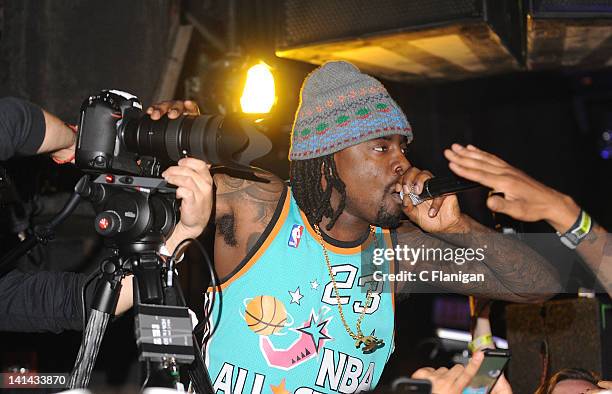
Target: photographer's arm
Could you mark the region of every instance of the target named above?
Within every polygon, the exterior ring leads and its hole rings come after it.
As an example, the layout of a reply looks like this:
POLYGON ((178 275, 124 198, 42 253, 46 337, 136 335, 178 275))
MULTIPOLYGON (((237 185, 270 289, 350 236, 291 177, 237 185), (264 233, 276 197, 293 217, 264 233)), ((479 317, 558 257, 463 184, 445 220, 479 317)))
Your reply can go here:
MULTIPOLYGON (((210 166, 203 161, 191 158, 184 158, 179 161, 177 166, 170 167, 162 174, 166 181, 178 187, 176 192, 177 198, 181 200, 180 221, 176 226, 170 237, 166 241, 165 246, 171 254, 182 241, 191 238, 196 238, 202 233, 208 222, 212 209, 213 198, 212 193, 212 178, 209 171, 210 166)), ((122 279, 122 287, 115 314, 119 315, 130 309, 133 305, 133 298, 132 275, 122 279)), ((177 254, 179 259, 184 249, 177 254)))
MULTIPOLYGON (((167 169, 162 175, 166 181, 178 187, 177 192, 177 197, 182 200, 181 209, 181 221, 175 228, 171 236, 166 242, 167 249, 171 253, 184 239, 195 238, 201 234, 208 222, 212 208, 212 178, 209 171, 210 165, 200 160, 190 158, 180 159, 177 166, 167 169)), ((183 101, 177 100, 171 100, 154 104, 148 107, 145 112, 154 120, 158 120, 166 113, 169 119, 175 119, 182 115, 200 115, 199 106, 193 101, 187 100, 183 101)))
POLYGON ((76 136, 72 129, 63 122, 60 119, 44 110, 43 112, 45 123, 45 132, 43 141, 37 151, 38 154, 46 153, 50 153, 50 156, 58 162, 66 162, 73 161, 75 152, 76 136))
POLYGON ((177 166, 170 167, 161 174, 167 182, 178 187, 176 191, 177 198, 181 200, 180 215, 180 221, 176 226, 172 234, 166 242, 167 249, 171 252, 184 240, 190 238, 197 238, 202 232, 208 223, 212 211, 213 199, 213 182, 212 177, 209 171, 210 165, 200 160, 192 158, 184 158, 179 161, 177 166))
MULTIPOLYGON (((0 331, 40 332, 44 331, 59 332, 66 329, 82 329, 82 323, 80 295, 87 275, 70 272, 50 272, 44 271, 29 273, 15 269, 0 279, 0 331)), ((16 155, 27 156, 37 154, 50 153, 53 158, 64 162, 74 155, 75 133, 58 118, 43 110, 39 106, 17 98, 0 98, 0 160, 7 160, 16 155)), ((132 283, 130 275, 122 281, 123 287, 115 314, 122 314, 132 306, 132 283)), ((88 290, 95 288, 93 283, 88 290)))
POLYGON ((0 279, 0 331, 31 332, 51 332, 58 333, 66 329, 82 330, 82 320, 80 290, 88 275, 69 272, 59 272, 41 271, 33 273, 24 272, 15 268, 0 279))
MULTIPOLYGON (((87 275, 82 273, 45 271, 25 272, 15 268, 0 279, 0 331, 29 332, 48 332, 59 333, 65 330, 82 330, 81 291, 87 279, 87 275)), ((127 311, 132 305, 132 277, 128 276, 122 281, 123 285, 115 315, 119 315, 127 311)), ((86 301, 90 302, 93 296, 95 288, 95 281, 86 288, 86 301)))
POLYGON ((51 153, 51 156, 59 160, 65 160, 73 155, 74 151, 75 135, 70 128, 55 116, 43 110, 38 106, 23 100, 11 97, 0 98, 0 148, 0 160, 7 160, 16 155, 25 156, 44 153, 51 153))
POLYGON ((200 111, 196 102, 189 100, 182 101, 178 100, 173 100, 169 101, 165 101, 152 105, 146 109, 146 113, 150 116, 152 120, 158 120, 166 113, 170 119, 174 119, 183 114, 186 115, 199 115, 200 111))

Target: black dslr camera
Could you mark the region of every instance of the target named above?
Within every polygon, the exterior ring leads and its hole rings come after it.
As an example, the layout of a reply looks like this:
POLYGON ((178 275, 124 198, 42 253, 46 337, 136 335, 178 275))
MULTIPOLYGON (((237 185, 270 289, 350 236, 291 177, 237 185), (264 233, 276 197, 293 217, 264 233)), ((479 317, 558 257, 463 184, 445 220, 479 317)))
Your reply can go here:
POLYGON ((176 119, 169 119, 166 115, 158 120, 151 120, 147 114, 143 114, 140 100, 131 94, 115 90, 104 90, 98 94, 90 97, 84 101, 81 107, 76 154, 76 165, 83 170, 104 173, 108 172, 153 177, 158 177, 163 168, 173 164, 183 157, 194 157, 205 161, 217 167, 223 167, 248 173, 253 173, 252 161, 265 155, 271 150, 271 142, 261 133, 260 126, 250 120, 236 115, 222 116, 209 114, 194 116, 181 116, 176 119))
POLYGON ((251 162, 269 152, 272 146, 269 140, 259 130, 259 125, 248 119, 232 115, 224 117, 217 115, 180 116, 176 119, 169 119, 166 115, 155 121, 142 112, 142 105, 136 96, 116 90, 105 90, 83 101, 81 108, 76 149, 76 165, 83 170, 97 175, 93 180, 89 197, 97 213, 95 230, 112 244, 127 252, 141 249, 147 244, 159 244, 170 233, 178 219, 178 205, 175 200, 174 188, 158 177, 162 171, 183 157, 191 157, 203 160, 213 165, 213 169, 226 168, 246 178, 261 180, 255 174, 251 162))

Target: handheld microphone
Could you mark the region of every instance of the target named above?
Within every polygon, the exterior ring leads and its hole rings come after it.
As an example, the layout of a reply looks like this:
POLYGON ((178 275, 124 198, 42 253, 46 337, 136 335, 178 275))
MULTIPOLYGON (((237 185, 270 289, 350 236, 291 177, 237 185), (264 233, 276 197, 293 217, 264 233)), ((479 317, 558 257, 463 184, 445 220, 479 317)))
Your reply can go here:
MULTIPOLYGON (((478 183, 454 176, 445 177, 432 178, 425 181, 423 187, 422 193, 418 195, 412 192, 408 193, 408 196, 411 200, 414 206, 418 205, 427 200, 436 198, 437 197, 451 194, 455 194, 462 191, 483 186, 478 183)), ((400 198, 403 200, 406 195, 400 190, 400 198)))

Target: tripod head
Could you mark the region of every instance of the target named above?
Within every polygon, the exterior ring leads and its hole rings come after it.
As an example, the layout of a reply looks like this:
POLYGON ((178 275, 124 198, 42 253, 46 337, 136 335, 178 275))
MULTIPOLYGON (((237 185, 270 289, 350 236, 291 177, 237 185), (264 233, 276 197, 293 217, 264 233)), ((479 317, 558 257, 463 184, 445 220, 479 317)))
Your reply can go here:
MULTIPOLYGON (((138 283, 139 301, 144 303, 165 304, 162 277, 168 274, 159 256, 158 252, 175 227, 179 216, 178 203, 175 197, 175 188, 169 187, 162 179, 104 174, 98 176, 81 190, 91 200, 97 215, 94 222, 95 231, 102 236, 107 247, 113 249, 117 257, 116 262, 105 262, 104 264, 113 264, 122 270, 123 276, 133 272, 138 283)), ((171 306, 177 302, 172 300, 171 306)), ((109 266, 106 271, 112 270, 109 266)))
POLYGON ((159 250, 168 235, 172 232, 179 218, 178 203, 175 197, 175 188, 168 186, 163 179, 126 176, 119 176, 111 174, 100 174, 91 183, 84 188, 82 195, 86 195, 91 201, 97 214, 95 221, 95 230, 103 237, 107 246, 118 250, 120 254, 126 255, 159 250))

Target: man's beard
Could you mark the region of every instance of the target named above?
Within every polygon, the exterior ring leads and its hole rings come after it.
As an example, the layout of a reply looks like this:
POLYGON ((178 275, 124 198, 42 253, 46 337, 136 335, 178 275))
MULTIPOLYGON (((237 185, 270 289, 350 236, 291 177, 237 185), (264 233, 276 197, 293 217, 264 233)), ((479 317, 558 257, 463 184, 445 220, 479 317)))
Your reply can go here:
POLYGON ((393 229, 399 227, 401 223, 401 217, 402 215, 400 211, 395 215, 386 210, 383 204, 381 203, 374 223, 373 224, 379 227, 393 229))

